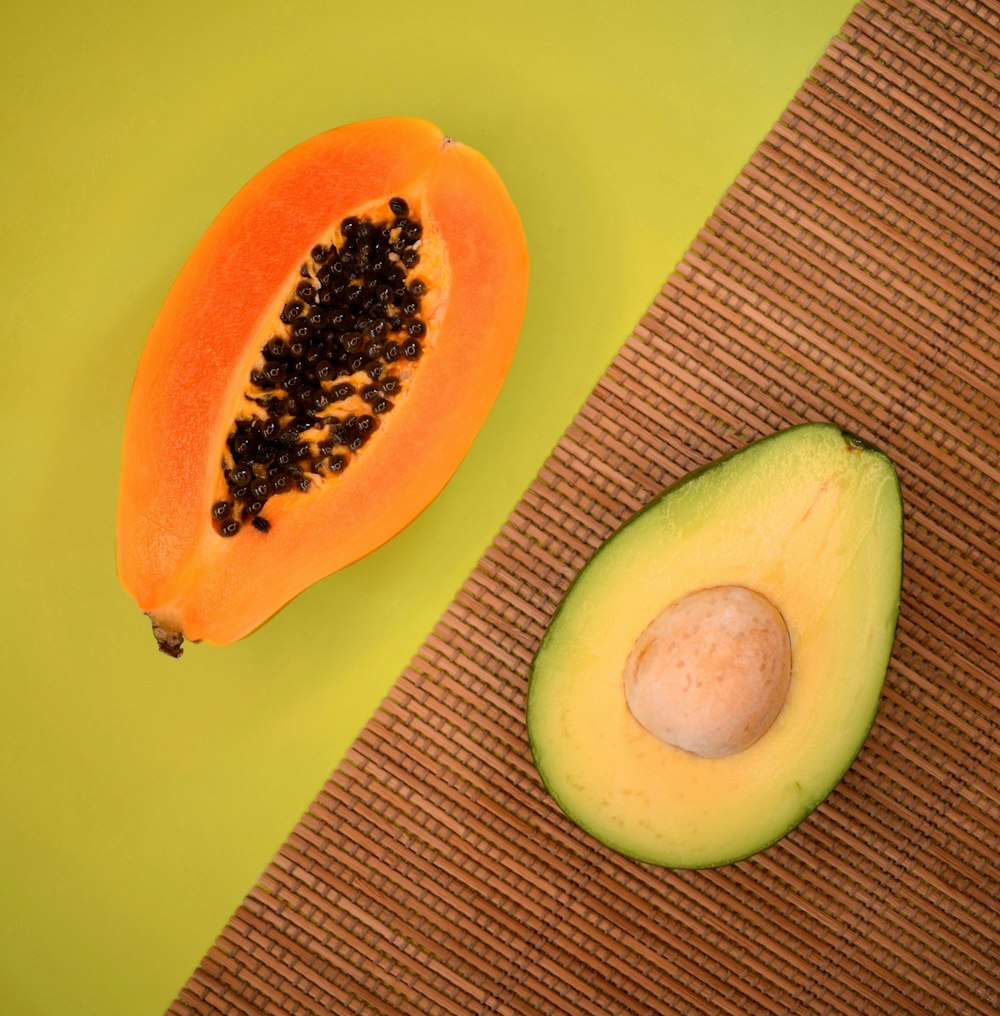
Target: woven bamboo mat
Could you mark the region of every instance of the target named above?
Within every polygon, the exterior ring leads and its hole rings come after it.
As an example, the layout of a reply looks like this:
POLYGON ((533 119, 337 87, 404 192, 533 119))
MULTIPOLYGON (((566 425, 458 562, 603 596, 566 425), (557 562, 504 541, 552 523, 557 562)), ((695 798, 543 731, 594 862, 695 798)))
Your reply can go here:
POLYGON ((1000 334, 997 286, 1000 227, 1000 4, 975 0, 873 0, 860 6, 716 210, 437 627, 175 1001, 170 1013, 564 1013, 996 1013, 1000 1007, 1000 806, 998 790, 998 541, 1000 334), (526 743, 523 709, 530 661, 553 610, 577 569, 620 522, 683 472, 765 433, 807 419, 830 419, 879 443, 898 464, 906 501, 904 598, 894 655, 875 729, 841 786, 802 826, 761 856, 715 871, 677 873, 626 861, 601 847, 567 822, 541 788, 526 743))

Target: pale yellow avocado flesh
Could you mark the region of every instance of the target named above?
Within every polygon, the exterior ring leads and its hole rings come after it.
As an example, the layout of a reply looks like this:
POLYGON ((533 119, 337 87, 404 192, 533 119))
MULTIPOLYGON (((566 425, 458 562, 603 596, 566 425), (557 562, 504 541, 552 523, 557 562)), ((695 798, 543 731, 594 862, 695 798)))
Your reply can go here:
POLYGON ((546 786, 566 814, 594 837, 621 853, 655 864, 685 868, 712 867, 749 856, 781 838, 822 801, 842 777, 862 745, 874 719, 892 647, 899 607, 902 551, 902 511, 899 484, 891 462, 881 452, 828 424, 808 424, 782 431, 696 473, 674 486, 609 539, 580 573, 553 620, 534 662, 527 704, 528 729, 535 762, 546 786), (665 607, 690 592, 715 585, 740 585, 768 597, 785 619, 792 646, 792 676, 785 704, 772 726, 750 747, 724 758, 703 758, 662 742, 639 724, 628 709, 623 690, 623 669, 636 638, 665 607))

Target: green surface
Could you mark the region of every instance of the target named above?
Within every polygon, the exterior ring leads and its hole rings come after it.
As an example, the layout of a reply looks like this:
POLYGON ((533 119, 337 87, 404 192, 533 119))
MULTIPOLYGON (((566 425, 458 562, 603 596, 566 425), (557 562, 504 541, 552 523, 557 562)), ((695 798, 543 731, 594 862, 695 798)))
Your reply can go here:
POLYGON ((7 1, 0 14, 5 61, 0 178, 0 284, 8 317, 4 347, 8 384, 3 442, 4 619, 2 732, 0 1011, 18 1016, 155 1014, 166 1007, 447 604, 663 280, 851 9, 845 0, 726 2, 423 4, 416 7, 176 2, 162 5, 7 1), (487 154, 503 176, 523 216, 533 261, 532 287, 522 344, 507 385, 469 457, 446 491, 408 530, 370 558, 310 589, 256 635, 228 648, 193 647, 180 662, 158 655, 147 626, 117 584, 112 553, 118 458, 128 388, 145 334, 186 254, 226 199, 263 165, 301 139, 335 124, 385 114, 420 114, 487 154))

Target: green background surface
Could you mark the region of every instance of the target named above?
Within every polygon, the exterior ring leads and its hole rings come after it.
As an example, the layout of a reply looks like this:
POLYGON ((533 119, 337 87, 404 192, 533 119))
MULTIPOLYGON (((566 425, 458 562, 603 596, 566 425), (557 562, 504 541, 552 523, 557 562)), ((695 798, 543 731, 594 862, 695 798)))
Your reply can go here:
POLYGON ((153 1014, 165 1009, 458 589, 656 291, 851 9, 847 0, 602 3, 560 2, 371 4, 57 2, 43 5, 7 1, 0 14, 4 59, 0 177, 0 284, 5 312, 6 397, 2 447, 3 616, 0 841, 0 1012, 14 1016, 153 1014), (531 295, 521 345, 503 393, 459 472, 438 500, 403 533, 369 558, 312 587, 257 633, 231 647, 192 646, 180 662, 158 655, 147 625, 117 583, 113 547, 119 451, 131 380, 146 333, 184 257, 225 201, 259 168, 302 139, 339 123, 387 114, 423 115, 493 160, 521 211, 532 257, 531 295))

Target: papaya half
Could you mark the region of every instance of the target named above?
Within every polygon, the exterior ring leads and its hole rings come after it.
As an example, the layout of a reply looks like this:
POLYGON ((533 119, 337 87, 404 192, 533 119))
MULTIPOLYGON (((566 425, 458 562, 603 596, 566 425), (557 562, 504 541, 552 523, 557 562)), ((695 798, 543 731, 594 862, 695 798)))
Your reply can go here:
POLYGON ((441 491, 465 455, 499 392, 515 351, 526 303, 529 263, 521 220, 500 178, 486 158, 420 118, 385 118, 342 126, 303 142, 270 164, 237 193, 206 231, 179 273, 151 330, 137 367, 125 427, 117 527, 117 560, 121 583, 151 620, 160 650, 178 657, 185 639, 226 645, 252 632, 309 585, 371 552, 407 525, 441 491))

